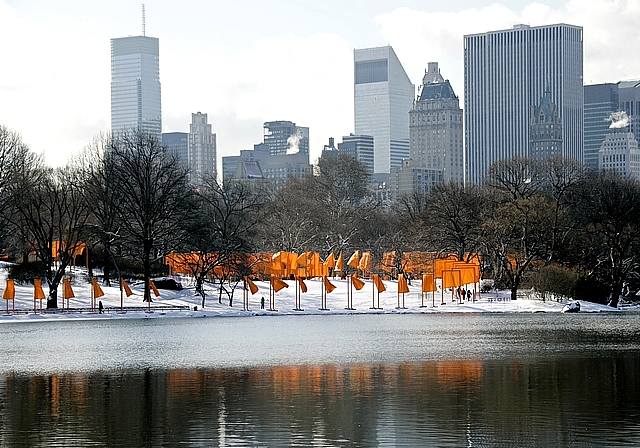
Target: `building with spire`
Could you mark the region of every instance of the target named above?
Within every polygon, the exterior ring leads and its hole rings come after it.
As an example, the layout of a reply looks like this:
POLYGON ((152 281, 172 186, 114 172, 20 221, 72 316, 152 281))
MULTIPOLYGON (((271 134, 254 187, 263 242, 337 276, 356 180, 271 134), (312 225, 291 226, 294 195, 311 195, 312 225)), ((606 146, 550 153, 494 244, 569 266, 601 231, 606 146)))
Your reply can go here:
POLYGON ((140 131, 154 135, 160 140, 162 128, 161 121, 161 89, 159 73, 159 39, 146 36, 144 12, 143 8, 142 35, 136 36, 111 39, 111 127, 114 134, 125 131, 140 131))
POLYGON ((463 112, 459 105, 459 100, 449 81, 444 79, 440 72, 437 62, 430 62, 424 75, 422 85, 419 90, 419 94, 409 114, 410 154, 410 166, 441 171, 444 182, 453 182, 462 184, 464 180, 463 112))
POLYGON ((533 106, 530 115, 529 144, 529 157, 542 160, 558 156, 562 156, 562 144, 563 140, 562 131, 562 126, 557 105, 553 102, 551 91, 545 88, 545 92, 537 105, 533 106))

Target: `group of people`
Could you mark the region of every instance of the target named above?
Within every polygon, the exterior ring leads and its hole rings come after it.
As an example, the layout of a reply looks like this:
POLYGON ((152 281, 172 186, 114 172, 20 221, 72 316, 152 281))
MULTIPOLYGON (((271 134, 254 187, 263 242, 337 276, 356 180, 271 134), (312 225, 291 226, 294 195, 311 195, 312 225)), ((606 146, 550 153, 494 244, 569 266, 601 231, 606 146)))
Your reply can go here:
POLYGON ((471 289, 469 289, 465 290, 465 288, 460 286, 455 290, 457 300, 460 301, 465 299, 466 297, 466 300, 471 300, 472 298, 473 293, 471 289))

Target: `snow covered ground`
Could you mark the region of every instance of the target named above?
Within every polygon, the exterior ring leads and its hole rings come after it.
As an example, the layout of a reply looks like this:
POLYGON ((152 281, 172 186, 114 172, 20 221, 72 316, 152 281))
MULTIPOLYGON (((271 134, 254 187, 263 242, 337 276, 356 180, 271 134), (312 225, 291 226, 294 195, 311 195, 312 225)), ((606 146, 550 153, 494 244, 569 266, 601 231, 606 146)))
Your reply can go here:
MULTIPOLYGON (((383 309, 371 309, 373 285, 369 280, 361 291, 353 290, 353 305, 356 310, 347 310, 347 282, 336 278, 330 281, 338 287, 326 297, 329 311, 320 311, 321 280, 307 280, 308 292, 301 295, 301 305, 304 311, 295 311, 295 282, 287 280, 289 287, 276 293, 275 304, 278 311, 260 310, 260 298, 265 297, 265 308, 269 307, 269 282, 255 282, 259 289, 258 293, 249 296, 249 311, 242 311, 242 291, 239 287, 235 293, 232 308, 228 303, 227 297, 223 294, 222 304, 218 304, 217 291, 209 289, 205 307, 201 308, 201 297, 195 293, 188 279, 181 279, 185 289, 178 291, 160 290, 161 296, 153 301, 150 313, 142 299, 142 285, 131 285, 134 295, 124 299, 124 306, 138 308, 120 313, 120 293, 118 288, 101 286, 106 296, 100 298, 108 312, 100 315, 96 312, 74 312, 73 308, 90 308, 90 285, 81 279, 86 276, 80 269, 73 286, 76 298, 70 300, 71 310, 52 313, 33 313, 33 286, 16 285, 15 313, 6 310, 6 302, 0 305, 0 323, 4 322, 79 319, 110 319, 133 318, 242 316, 318 314, 395 314, 453 312, 526 312, 561 312, 564 303, 524 299, 510 301, 508 291, 485 293, 475 302, 467 301, 461 304, 452 302, 450 293, 444 295, 445 304, 441 305, 441 294, 436 292, 434 308, 430 293, 425 298, 425 307, 421 307, 420 281, 414 281, 404 299, 405 309, 397 309, 397 286, 395 282, 384 282, 388 290, 380 295, 380 305, 383 309), (157 309, 169 306, 181 306, 189 309, 175 310, 157 309), (193 310, 197 305, 198 311, 193 310)), ((619 310, 603 305, 581 301, 581 312, 603 312, 619 310)), ((0 289, 4 290, 6 269, 0 269, 0 289)), ((44 284, 45 296, 49 291, 44 284)))

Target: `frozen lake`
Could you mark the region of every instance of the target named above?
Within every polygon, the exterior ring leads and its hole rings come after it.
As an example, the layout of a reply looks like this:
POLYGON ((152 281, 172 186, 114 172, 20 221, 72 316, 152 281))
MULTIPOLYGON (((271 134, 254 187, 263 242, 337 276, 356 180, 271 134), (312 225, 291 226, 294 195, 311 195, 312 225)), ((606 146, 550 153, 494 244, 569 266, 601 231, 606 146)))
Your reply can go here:
POLYGON ((11 323, 0 326, 0 446, 174 446, 182 442, 194 446, 238 445, 265 446, 524 446, 640 446, 640 315, 631 313, 576 315, 548 314, 466 314, 297 316, 202 319, 166 319, 11 323))

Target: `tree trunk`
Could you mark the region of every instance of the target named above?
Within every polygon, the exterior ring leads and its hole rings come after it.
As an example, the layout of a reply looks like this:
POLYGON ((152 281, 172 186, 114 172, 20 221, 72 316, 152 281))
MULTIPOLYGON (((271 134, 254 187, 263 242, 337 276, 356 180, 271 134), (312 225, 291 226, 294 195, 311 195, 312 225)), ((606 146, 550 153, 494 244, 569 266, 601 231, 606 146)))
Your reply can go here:
POLYGON ((619 298, 622 290, 622 284, 618 282, 615 282, 611 287, 608 305, 609 306, 617 308, 619 302, 619 298))
POLYGON ((143 260, 144 282, 144 302, 151 302, 150 288, 150 284, 151 270, 150 261, 151 251, 152 245, 150 240, 145 240, 143 246, 143 260))
POLYGON ((511 291, 511 300, 517 300, 517 291, 518 287, 516 286, 512 286, 511 291))
POLYGON ((47 300, 47 309, 54 309, 58 308, 57 301, 57 286, 59 285, 50 285, 49 288, 49 296, 47 300))

